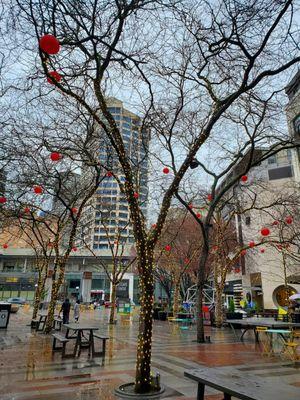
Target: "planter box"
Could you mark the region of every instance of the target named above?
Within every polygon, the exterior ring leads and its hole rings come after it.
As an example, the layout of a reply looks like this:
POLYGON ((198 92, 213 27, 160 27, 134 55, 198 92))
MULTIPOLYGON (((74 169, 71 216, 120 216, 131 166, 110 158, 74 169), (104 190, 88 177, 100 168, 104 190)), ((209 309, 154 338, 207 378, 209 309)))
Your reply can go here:
POLYGON ((158 314, 158 319, 162 321, 166 321, 167 319, 167 312, 163 311, 159 311, 158 314))
POLYGON ((162 312, 162 309, 157 307, 158 308, 154 308, 153 313, 153 319, 157 320, 159 319, 159 315, 158 314, 161 310, 162 312))
POLYGON ((226 312, 226 317, 228 320, 241 319, 243 318, 243 314, 242 313, 234 312, 228 312, 227 314, 226 312))

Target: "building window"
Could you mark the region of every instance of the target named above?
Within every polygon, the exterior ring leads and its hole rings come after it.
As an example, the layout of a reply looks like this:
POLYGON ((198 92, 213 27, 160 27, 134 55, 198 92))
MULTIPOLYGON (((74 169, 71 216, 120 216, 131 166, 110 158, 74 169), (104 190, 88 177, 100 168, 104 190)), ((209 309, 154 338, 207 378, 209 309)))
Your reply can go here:
POLYGON ((251 223, 251 217, 250 216, 246 216, 245 220, 245 224, 248 225, 252 224, 251 223))
POLYGON ((294 126, 294 131, 296 136, 300 136, 300 114, 298 115, 297 115, 293 122, 294 126))
POLYGON ((283 167, 271 169, 268 171, 269 179, 270 180, 274 180, 286 178, 289 178, 293 176, 293 173, 292 166, 287 166, 283 167))
POLYGON ((268 162, 269 166, 271 164, 277 164, 277 157, 276 155, 277 154, 273 155, 268 158, 268 162))
POLYGON ((287 149, 287 157, 290 163, 292 160, 292 150, 291 149, 287 149))

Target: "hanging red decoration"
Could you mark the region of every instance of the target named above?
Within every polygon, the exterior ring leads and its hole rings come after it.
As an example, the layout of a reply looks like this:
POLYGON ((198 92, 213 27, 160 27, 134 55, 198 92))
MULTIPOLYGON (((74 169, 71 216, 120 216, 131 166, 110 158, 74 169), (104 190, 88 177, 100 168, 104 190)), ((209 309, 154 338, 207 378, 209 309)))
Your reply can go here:
POLYGON ((246 248, 245 250, 244 248, 241 252, 241 256, 245 256, 247 252, 246 248))
POLYGON ((215 244, 212 248, 213 251, 217 251, 218 250, 218 246, 216 245, 215 244))
POLYGON ((255 247, 255 242, 254 241, 250 241, 249 244, 250 249, 251 248, 255 247))
POLYGON ((39 41, 39 45, 42 51, 43 51, 48 54, 53 55, 58 53, 60 49, 60 45, 59 42, 56 37, 50 34, 45 34, 47 35, 42 36, 39 41))
POLYGON ((191 202, 189 205, 188 203, 188 208, 191 209, 193 209, 193 204, 191 202))
POLYGON ((207 200, 210 201, 212 201, 212 195, 210 194, 207 195, 207 200))
POLYGON ((248 176, 247 175, 243 175, 241 178, 242 182, 247 182, 248 178, 248 176))
POLYGON ((56 152, 52 152, 50 156, 50 157, 53 162, 55 162, 59 161, 62 157, 60 153, 56 152))
POLYGON ((171 251, 171 246, 170 245, 166 245, 165 248, 166 251, 169 252, 171 251))
POLYGON ((49 242, 48 245, 49 248, 52 248, 53 247, 53 243, 49 242))
POLYGON ((279 223, 279 221, 278 220, 274 220, 272 224, 273 226, 277 226, 279 223))
POLYGON ((43 188, 40 186, 34 186, 34 188, 33 189, 35 194, 42 194, 43 192, 43 188))
POLYGON ((163 167, 163 173, 165 174, 169 174, 170 171, 169 168, 165 167, 164 169, 163 167))
POLYGON ((0 198, 0 204, 5 204, 7 201, 6 197, 2 196, 0 198))
POLYGON ((25 207, 24 209, 24 213, 28 213, 26 214, 30 213, 30 208, 29 207, 25 207))
POLYGON ((277 244, 277 248, 280 250, 282 250, 282 245, 281 244, 277 244))
POLYGON ((190 260, 189 258, 185 258, 184 260, 184 264, 189 264, 190 260))
POLYGON ((152 229, 156 229, 157 225, 156 224, 152 224, 151 228, 152 226, 152 229))
POLYGON ((293 218, 291 216, 287 216, 289 217, 286 217, 285 222, 288 224, 292 224, 293 222, 293 218))
POLYGON ((269 228, 264 227, 264 228, 261 229, 261 232, 262 236, 267 236, 271 233, 270 232, 269 228))
POLYGON ((72 213, 75 214, 79 211, 78 210, 76 207, 72 207, 74 208, 71 208, 72 213))
POLYGON ((52 85, 56 83, 56 82, 60 82, 62 78, 62 76, 56 71, 53 71, 49 72, 50 77, 49 75, 47 78, 47 82, 52 85))
POLYGON ((136 192, 134 192, 134 198, 138 199, 139 198, 139 194, 136 192))
POLYGON ((201 218, 201 214, 199 213, 197 213, 196 216, 198 219, 201 218))
POLYGON ((8 244, 4 243, 6 244, 3 244, 3 249, 7 249, 8 248, 8 244))
POLYGON ((76 252, 78 250, 77 247, 73 247, 72 250, 72 251, 76 252))
POLYGON ((265 253, 265 249, 263 248, 261 249, 260 250, 261 253, 265 253))
POLYGON ((112 177, 113 175, 114 174, 110 171, 107 171, 106 176, 108 177, 112 177))
POLYGON ((240 268, 235 268, 235 273, 240 273, 241 272, 240 268))

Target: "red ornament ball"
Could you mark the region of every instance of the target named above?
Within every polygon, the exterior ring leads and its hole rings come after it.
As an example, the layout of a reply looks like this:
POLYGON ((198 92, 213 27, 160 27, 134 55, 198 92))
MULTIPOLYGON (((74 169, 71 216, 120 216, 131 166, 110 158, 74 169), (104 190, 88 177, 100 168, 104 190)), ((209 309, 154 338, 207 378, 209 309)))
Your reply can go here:
POLYGON ((242 182, 247 182, 248 178, 247 175, 243 175, 241 178, 242 182))
POLYGON ((45 34, 47 35, 42 36, 39 41, 39 46, 43 52, 44 51, 46 53, 51 55, 56 54, 59 52, 60 48, 60 44, 56 37, 50 34, 45 34))
POLYGON ((280 250, 282 250, 282 248, 283 248, 281 244, 277 244, 277 248, 280 250))
POLYGON ((152 226, 152 229, 156 229, 157 225, 156 224, 152 224, 151 228, 152 226))
POLYGON ((7 249, 8 248, 8 244, 4 243, 6 244, 3 244, 3 249, 7 249))
POLYGON ((274 220, 272 224, 273 226, 277 226, 279 223, 279 221, 278 220, 274 220))
POLYGON ((78 250, 77 247, 73 247, 72 250, 72 251, 76 252, 78 250))
POLYGON ((136 192, 134 192, 134 198, 138 199, 139 198, 139 194, 136 192))
POLYGON ((0 198, 0 204, 5 204, 7 201, 6 197, 2 196, 0 198))
POLYGON ((35 194, 42 194, 43 192, 43 190, 41 186, 34 186, 34 188, 33 189, 35 194))
POLYGON ((197 213, 196 216, 198 219, 201 218, 201 214, 199 213, 197 213))
POLYGON ((47 81, 48 83, 53 85, 54 84, 57 82, 60 82, 62 78, 60 74, 56 71, 52 71, 50 72, 49 73, 50 77, 47 77, 47 81))
POLYGON ((169 252, 171 251, 171 246, 170 245, 166 245, 165 248, 166 251, 169 252))
POLYGON ((170 172, 169 168, 165 167, 164 169, 163 167, 163 172, 164 174, 168 174, 170 172))
POLYGON ((255 242, 254 241, 250 241, 249 244, 250 249, 251 248, 255 247, 255 242))
POLYGON ((261 229, 261 232, 262 236, 267 236, 271 233, 270 232, 269 228, 264 227, 264 228, 261 229))
POLYGON ((210 201, 212 201, 212 195, 210 194, 207 195, 207 200, 210 201))
POLYGON ((240 273, 241 272, 240 268, 235 268, 235 273, 240 273))
POLYGON ((292 224, 293 222, 293 218, 291 216, 287 216, 289 217, 286 217, 285 222, 288 224, 292 224))
POLYGON ((28 214, 29 212, 30 214, 30 208, 29 207, 25 207, 24 210, 24 212, 28 214))
POLYGON ((261 249, 260 250, 261 253, 265 253, 265 249, 263 248, 261 249))
POLYGON ((241 252, 241 256, 245 256, 247 252, 246 249, 243 249, 241 252))
POLYGON ((51 160, 54 162, 58 161, 62 158, 60 153, 56 152, 52 152, 50 156, 51 160))
POLYGON ((185 258, 184 261, 185 264, 189 264, 190 260, 189 258, 185 258))
POLYGON ((72 213, 75 214, 79 211, 78 210, 76 207, 72 207, 74 208, 71 208, 72 213))
POLYGON ((106 174, 107 177, 112 177, 113 175, 111 171, 108 171, 106 174))

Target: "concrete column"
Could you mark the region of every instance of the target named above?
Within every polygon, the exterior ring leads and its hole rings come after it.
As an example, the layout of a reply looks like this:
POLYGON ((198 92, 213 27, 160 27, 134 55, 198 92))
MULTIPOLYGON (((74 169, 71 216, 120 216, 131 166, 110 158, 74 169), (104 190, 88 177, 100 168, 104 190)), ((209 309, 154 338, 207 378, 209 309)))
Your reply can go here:
POLYGON ((91 297, 92 279, 92 272, 85 271, 83 274, 81 285, 81 295, 83 303, 88 303, 91 301, 91 297))

